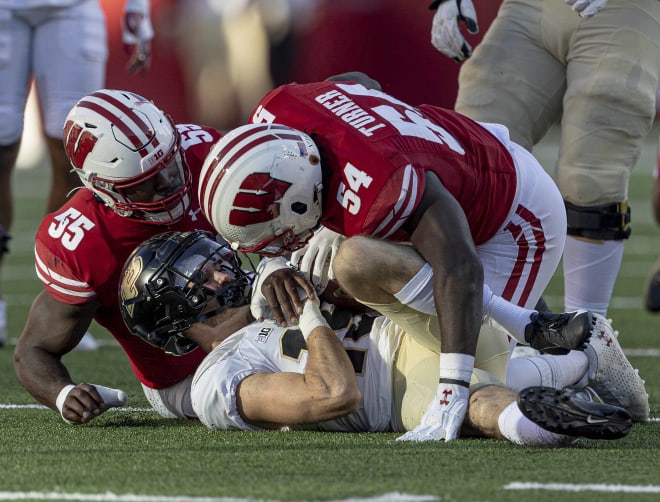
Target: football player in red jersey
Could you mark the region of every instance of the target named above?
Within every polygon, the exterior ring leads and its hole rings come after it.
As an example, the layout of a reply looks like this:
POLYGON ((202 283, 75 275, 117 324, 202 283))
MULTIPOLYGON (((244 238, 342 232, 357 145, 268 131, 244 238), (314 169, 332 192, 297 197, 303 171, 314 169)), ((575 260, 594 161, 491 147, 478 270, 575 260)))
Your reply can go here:
MULTIPOLYGON (((190 188, 197 183, 204 158, 221 134, 216 130, 198 125, 173 123, 170 117, 145 98, 127 91, 103 89, 85 96, 69 111, 64 128, 64 145, 72 166, 84 185, 60 209, 44 217, 36 235, 35 250, 36 271, 45 288, 34 301, 24 328, 15 348, 14 365, 18 380, 39 402, 59 411, 66 422, 86 423, 110 406, 122 404, 126 394, 99 385, 75 384, 60 358, 76 346, 93 319, 113 335, 127 354, 131 367, 152 405, 162 416, 195 418, 189 399, 190 378, 205 354, 199 349, 179 356, 170 355, 145 343, 128 332, 121 318, 118 303, 119 274, 127 257, 144 239, 168 230, 213 230, 200 211, 196 191, 190 188)), ((239 310, 249 317, 248 307, 239 310)))
MULTIPOLYGON (((436 317, 437 322, 427 320, 420 344, 441 349, 439 394, 427 412, 432 419, 424 421, 423 437, 450 440, 456 438, 465 414, 482 317, 491 315, 519 341, 540 348, 563 348, 567 365, 587 365, 585 353, 569 349, 581 348, 589 335, 592 313, 544 314, 531 310, 558 266, 565 239, 566 216, 558 188, 534 157, 523 148, 509 140, 507 128, 494 124, 481 124, 452 111, 428 105, 414 107, 356 80, 284 85, 265 95, 254 111, 251 124, 231 131, 216 144, 204 163, 199 186, 200 207, 215 228, 236 249, 270 255, 292 252, 304 246, 319 224, 349 238, 338 249, 346 254, 345 266, 363 270, 361 274, 337 274, 340 284, 357 299, 385 284, 389 274, 397 274, 397 264, 390 264, 392 241, 409 242, 428 264, 396 296, 396 305, 370 305, 407 328, 410 310, 436 317), (362 278, 344 285, 341 275, 362 278)), ((491 347, 492 355, 503 348, 491 347)))

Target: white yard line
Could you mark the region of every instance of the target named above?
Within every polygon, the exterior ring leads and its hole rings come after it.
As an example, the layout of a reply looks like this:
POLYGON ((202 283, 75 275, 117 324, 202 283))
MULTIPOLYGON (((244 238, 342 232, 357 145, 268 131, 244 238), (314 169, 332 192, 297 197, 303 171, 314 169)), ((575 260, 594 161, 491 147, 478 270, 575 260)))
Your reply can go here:
POLYGON ((506 490, 540 490, 566 492, 586 492, 627 493, 660 493, 660 486, 656 485, 632 485, 610 484, 582 484, 560 483, 541 483, 519 482, 512 482, 502 488, 506 490))
MULTIPOLYGON (((58 492, 0 492, 0 500, 58 500, 92 502, 217 502, 279 502, 271 500, 225 497, 217 497, 163 496, 138 495, 134 494, 114 494, 110 492, 99 494, 66 493, 58 492)), ((394 492, 367 498, 352 498, 337 500, 333 502, 425 502, 440 501, 439 497, 428 495, 417 495, 394 492)))

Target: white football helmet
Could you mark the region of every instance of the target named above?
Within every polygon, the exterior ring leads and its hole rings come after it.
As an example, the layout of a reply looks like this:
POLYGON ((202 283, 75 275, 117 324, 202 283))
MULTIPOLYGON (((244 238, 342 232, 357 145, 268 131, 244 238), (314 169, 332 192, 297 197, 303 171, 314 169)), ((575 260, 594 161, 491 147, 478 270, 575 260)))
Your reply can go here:
POLYGON ((269 256, 279 255, 299 249, 312 236, 321 216, 322 200, 322 175, 319 150, 311 137, 300 131, 278 124, 249 124, 230 131, 212 148, 203 165, 199 189, 199 198, 202 211, 218 232, 237 250, 269 256))
POLYGON ((63 141, 68 158, 84 184, 109 207, 122 216, 137 218, 152 224, 169 224, 180 220, 190 203, 191 174, 180 152, 180 137, 170 117, 145 98, 128 91, 103 89, 88 95, 80 100, 68 114, 63 131, 63 141))

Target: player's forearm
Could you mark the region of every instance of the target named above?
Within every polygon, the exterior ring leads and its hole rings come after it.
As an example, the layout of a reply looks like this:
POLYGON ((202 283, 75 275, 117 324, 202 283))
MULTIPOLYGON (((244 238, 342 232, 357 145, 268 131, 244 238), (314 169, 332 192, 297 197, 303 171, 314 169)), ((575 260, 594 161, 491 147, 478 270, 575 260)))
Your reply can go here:
POLYGON ((57 357, 37 347, 25 347, 19 340, 14 353, 14 368, 17 379, 21 384, 36 400, 52 409, 57 411, 56 400, 59 391, 65 386, 72 383, 68 370, 57 357))
POLYGON ((300 320, 299 326, 306 340, 308 352, 308 358, 304 374, 304 378, 307 396, 316 421, 326 420, 345 415, 353 411, 357 406, 361 397, 354 370, 346 352, 342 344, 321 314, 317 304, 309 300, 305 304, 300 320))
POLYGON ((434 294, 441 334, 441 352, 446 353, 460 353, 474 355, 478 339, 482 315, 483 278, 479 267, 465 266, 463 271, 455 269, 444 277, 440 274, 434 274, 434 294))
POLYGON ((335 333, 330 328, 320 327, 313 330, 307 341, 308 347, 308 359, 305 371, 305 382, 310 398, 314 400, 317 417, 314 421, 323 421, 346 415, 354 411, 360 402, 361 396, 354 370, 345 350, 335 333))

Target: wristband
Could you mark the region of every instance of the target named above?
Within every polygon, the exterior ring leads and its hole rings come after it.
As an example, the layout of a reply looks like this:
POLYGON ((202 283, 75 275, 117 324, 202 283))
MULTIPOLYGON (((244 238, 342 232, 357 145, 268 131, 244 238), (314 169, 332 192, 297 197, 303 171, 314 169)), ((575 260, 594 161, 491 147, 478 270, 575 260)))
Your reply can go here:
POLYGON ((469 385, 469 384, 474 366, 475 357, 471 355, 459 353, 440 353, 440 371, 439 375, 441 384, 443 380, 450 380, 454 381, 449 383, 455 383, 455 381, 465 382, 469 385))
POLYGON ((320 311, 319 305, 313 301, 309 300, 304 303, 302 316, 300 316, 298 325, 302 333, 305 340, 307 340, 312 331, 318 327, 326 327, 330 330, 330 327, 320 311))
POLYGON ((76 386, 72 384, 70 384, 63 387, 60 391, 56 399, 56 406, 61 416, 64 421, 70 424, 74 424, 75 423, 67 419, 63 415, 63 406, 66 399, 68 395, 76 386))

